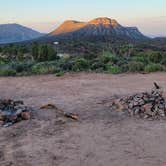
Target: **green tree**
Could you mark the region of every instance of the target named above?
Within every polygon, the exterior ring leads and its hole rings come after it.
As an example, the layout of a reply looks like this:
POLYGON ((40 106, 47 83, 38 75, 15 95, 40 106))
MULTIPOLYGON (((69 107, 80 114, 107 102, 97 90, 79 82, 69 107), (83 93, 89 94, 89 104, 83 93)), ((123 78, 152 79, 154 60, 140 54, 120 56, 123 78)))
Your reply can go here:
POLYGON ((155 63, 160 63, 161 62, 163 57, 162 53, 158 52, 154 52, 148 55, 148 57, 150 62, 155 63))
POLYGON ((37 43, 33 43, 32 48, 32 56, 35 61, 39 60, 38 59, 39 53, 39 45, 37 43))
POLYGON ((41 45, 35 46, 33 48, 33 54, 34 60, 38 61, 39 62, 50 61, 58 59, 57 54, 57 53, 52 46, 45 44, 41 45))

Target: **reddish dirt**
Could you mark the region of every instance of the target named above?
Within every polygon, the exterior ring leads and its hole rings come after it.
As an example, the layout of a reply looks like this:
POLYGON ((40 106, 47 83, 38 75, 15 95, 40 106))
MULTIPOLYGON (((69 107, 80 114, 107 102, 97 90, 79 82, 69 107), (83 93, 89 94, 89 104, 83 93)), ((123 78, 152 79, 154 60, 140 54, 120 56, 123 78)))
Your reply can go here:
POLYGON ((32 119, 28 121, 24 121, 16 124, 8 128, 0 128, 0 165, 3 166, 76 166, 147 166, 162 166, 166 165, 166 160, 165 156, 166 152, 166 121, 152 121, 130 118, 120 113, 111 111, 107 104, 110 99, 115 95, 123 95, 150 90, 153 85, 154 80, 166 90, 166 73, 158 73, 145 75, 141 74, 108 75, 102 74, 89 74, 81 73, 79 74, 69 74, 58 78, 52 75, 42 76, 20 77, 12 77, 0 78, 0 98, 10 98, 22 100, 29 106, 33 106, 36 110, 32 119), (39 107, 49 103, 54 104, 61 109, 67 112, 79 113, 80 118, 79 122, 63 118, 56 110, 38 110, 39 107))

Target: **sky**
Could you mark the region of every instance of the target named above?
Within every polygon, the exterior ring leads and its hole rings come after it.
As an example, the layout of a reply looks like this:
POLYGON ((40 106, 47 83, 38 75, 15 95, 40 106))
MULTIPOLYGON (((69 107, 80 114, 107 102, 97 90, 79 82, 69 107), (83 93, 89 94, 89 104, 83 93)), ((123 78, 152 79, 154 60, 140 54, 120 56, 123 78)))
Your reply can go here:
POLYGON ((0 24, 9 23, 17 23, 25 25, 30 27, 41 32, 49 32, 53 30, 65 20, 69 20, 70 19, 75 20, 86 21, 91 20, 98 17, 107 17, 116 19, 119 23, 125 26, 136 26, 145 34, 151 36, 166 36, 166 0, 0 0, 0 24))

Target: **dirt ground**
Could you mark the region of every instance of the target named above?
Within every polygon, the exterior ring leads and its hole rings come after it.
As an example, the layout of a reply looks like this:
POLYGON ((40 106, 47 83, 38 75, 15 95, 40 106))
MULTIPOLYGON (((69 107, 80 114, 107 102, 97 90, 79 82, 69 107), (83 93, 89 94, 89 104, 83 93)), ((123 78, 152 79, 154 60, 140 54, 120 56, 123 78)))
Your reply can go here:
POLYGON ((109 107, 109 102, 113 96, 131 94, 137 92, 145 91, 152 88, 154 80, 166 90, 166 73, 158 73, 145 75, 141 74, 108 75, 102 74, 89 74, 81 73, 79 74, 69 74, 58 78, 53 75, 24 77, 13 77, 0 78, 0 98, 10 98, 24 100, 26 105, 35 107, 34 117, 31 120, 18 123, 11 127, 7 128, 0 128, 0 166, 134 166, 166 166, 166 121, 152 121, 130 118, 120 113, 112 112, 109 107), (80 121, 74 121, 63 118, 56 110, 38 110, 39 107, 48 103, 52 103, 64 111, 69 112, 78 113, 80 117, 80 121))

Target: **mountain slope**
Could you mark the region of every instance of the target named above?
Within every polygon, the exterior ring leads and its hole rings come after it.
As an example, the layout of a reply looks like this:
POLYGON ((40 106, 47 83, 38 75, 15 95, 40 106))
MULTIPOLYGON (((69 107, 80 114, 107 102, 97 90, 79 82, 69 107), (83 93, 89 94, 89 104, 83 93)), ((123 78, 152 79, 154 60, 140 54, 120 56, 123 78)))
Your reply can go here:
POLYGON ((56 29, 44 38, 47 40, 51 40, 70 39, 74 39, 93 38, 101 38, 119 40, 117 39, 132 40, 141 40, 148 39, 135 27, 125 27, 121 25, 114 19, 112 19, 104 17, 105 18, 98 18, 88 22, 68 21, 66 21, 56 29))
POLYGON ((51 31, 50 35, 60 35, 58 34, 73 32, 85 26, 87 24, 83 22, 74 21, 72 20, 68 20, 70 21, 65 21, 60 27, 56 29, 52 32, 51 31))
POLYGON ((18 24, 0 24, 0 44, 7 43, 11 43, 24 41, 34 39, 42 36, 42 34, 36 31, 31 29, 18 24))

